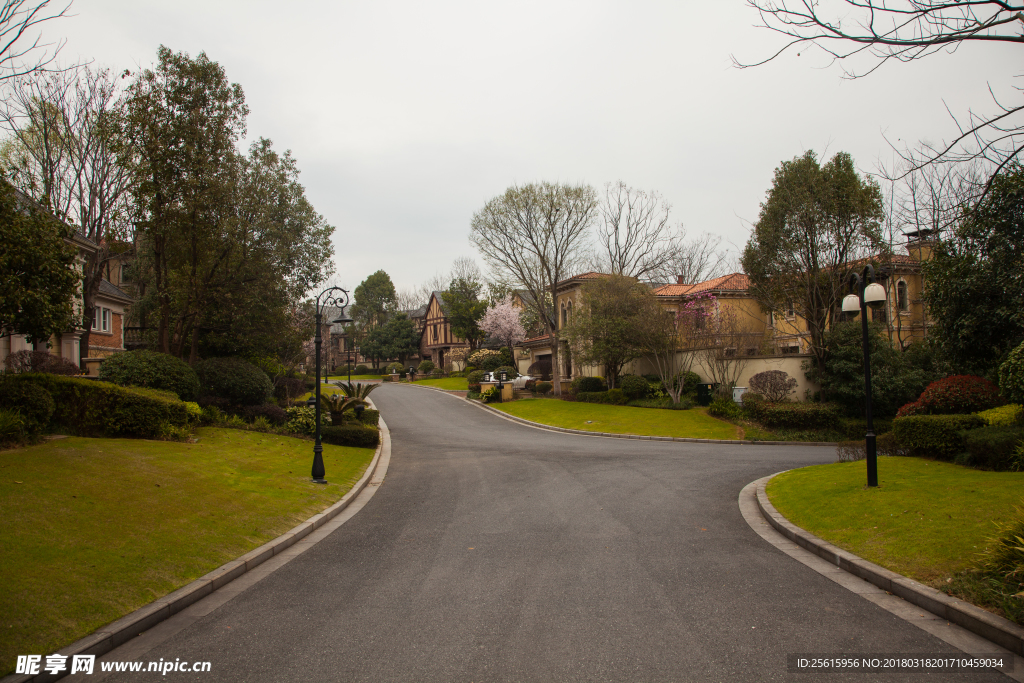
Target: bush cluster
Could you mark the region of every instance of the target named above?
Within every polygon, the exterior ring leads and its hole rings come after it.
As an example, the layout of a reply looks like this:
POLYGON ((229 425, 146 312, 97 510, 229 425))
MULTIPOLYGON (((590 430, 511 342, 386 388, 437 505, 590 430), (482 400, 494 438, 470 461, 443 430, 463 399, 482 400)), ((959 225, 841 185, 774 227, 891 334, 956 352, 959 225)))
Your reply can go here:
POLYGON ((370 370, 367 366, 363 364, 359 364, 353 369, 353 374, 359 375, 363 375, 370 374, 370 370))
POLYGON ((744 412, 753 420, 769 428, 819 429, 836 427, 842 420, 842 410, 839 405, 830 403, 770 403, 757 393, 746 392, 742 399, 744 412))
POLYGON ((591 377, 581 376, 573 379, 570 384, 570 393, 574 394, 594 392, 601 392, 607 390, 607 386, 603 378, 599 377, 591 377))
POLYGON ((749 389, 761 395, 768 401, 772 403, 784 402, 788 397, 798 386, 797 380, 789 376, 786 372, 779 370, 768 370, 753 375, 748 381, 749 389))
POLYGON ((376 427, 379 427, 379 411, 371 409, 365 409, 362 413, 359 419, 365 425, 376 427))
POLYGON ((955 375, 934 381, 927 386, 917 401, 928 414, 939 415, 964 414, 973 413, 989 409, 1002 404, 997 386, 985 378, 971 375, 955 375))
POLYGON ((285 410, 274 404, 268 403, 263 405, 247 406, 240 409, 238 414, 248 422, 252 423, 261 417, 267 420, 270 424, 278 426, 286 424, 287 419, 287 415, 285 410))
POLYGON ((537 394, 545 395, 552 391, 554 385, 550 382, 542 381, 536 383, 534 389, 537 394))
MULTIPOLYGON (((291 433, 312 435, 315 433, 316 425, 316 414, 315 407, 309 406, 301 406, 286 409, 286 417, 285 430, 291 433)), ((328 425, 329 413, 326 411, 321 411, 321 430, 328 425)))
POLYGON ((404 372, 405 368, 401 363, 395 362, 387 364, 386 369, 387 373, 392 374, 398 374, 404 372))
POLYGON ((512 366, 503 365, 494 369, 492 373, 492 378, 495 378, 499 377, 501 372, 505 372, 508 380, 516 379, 519 375, 518 371, 512 366))
POLYGON ((1024 406, 1017 404, 1009 404, 980 412, 979 415, 984 418, 989 426, 1007 426, 1015 424, 1024 424, 1024 406))
POLYGON ((342 426, 328 426, 321 429, 321 441, 332 445, 358 447, 376 447, 380 439, 379 431, 372 427, 357 425, 344 425, 342 426))
POLYGON ((243 406, 260 405, 268 401, 273 393, 273 387, 267 375, 257 367, 239 358, 213 358, 197 362, 195 369, 200 381, 202 394, 227 399, 234 404, 243 406))
MULTIPOLYGON (((615 405, 624 405, 629 401, 622 389, 616 389, 604 391, 580 391, 575 394, 575 401, 582 402, 615 405)), ((591 380, 596 378, 587 378, 591 380)))
POLYGON ((184 427, 190 422, 187 405, 168 392, 141 388, 123 387, 109 383, 47 374, 31 373, 12 377, 5 381, 30 383, 41 387, 53 398, 54 408, 51 420, 52 424, 74 434, 85 436, 130 436, 147 438, 158 437, 165 432, 167 426, 184 427))
POLYGON ((645 378, 634 375, 623 375, 619 377, 619 387, 629 400, 641 400, 647 398, 651 393, 651 385, 645 378))
POLYGON ((731 419, 739 417, 742 412, 741 407, 729 398, 722 396, 718 396, 713 399, 708 408, 708 414, 720 418, 731 419))
POLYGON ((417 367, 418 373, 428 374, 432 372, 435 368, 435 364, 429 360, 422 360, 417 367))
POLYGON ((999 386, 1004 398, 1011 402, 1024 404, 1024 341, 1008 354, 1007 358, 1000 366, 998 372, 999 386))
POLYGON ((0 381, 0 409, 12 412, 20 416, 19 436, 23 431, 26 435, 34 436, 45 430, 49 424, 55 409, 55 403, 50 393, 42 386, 30 381, 16 381, 14 377, 9 377, 0 381))
POLYGON ((964 448, 962 432, 985 426, 985 419, 977 415, 913 415, 915 416, 898 417, 893 421, 892 436, 913 455, 932 456, 951 461, 964 448))
POLYGON ((960 432, 964 451, 956 459, 957 464, 997 471, 1020 471, 1024 465, 1016 456, 1018 444, 1024 441, 1024 429, 1020 426, 1013 425, 1009 426, 986 426, 960 432))
POLYGON ((486 403, 498 402, 501 398, 501 393, 496 386, 492 386, 481 393, 481 399, 486 403))
POLYGON ((32 372, 41 372, 69 376, 79 375, 83 373, 78 365, 67 359, 56 356, 46 351, 37 351, 23 350, 8 355, 5 359, 5 365, 8 370, 15 373, 32 372))
POLYGON ((486 371, 492 371, 504 364, 504 357, 500 350, 484 349, 479 349, 469 356, 468 361, 478 369, 486 371))
POLYGON ((99 379, 122 386, 134 386, 159 389, 170 391, 183 401, 193 401, 199 396, 200 382, 196 372, 185 362, 172 355, 148 350, 134 350, 114 355, 104 360, 100 367, 99 379))

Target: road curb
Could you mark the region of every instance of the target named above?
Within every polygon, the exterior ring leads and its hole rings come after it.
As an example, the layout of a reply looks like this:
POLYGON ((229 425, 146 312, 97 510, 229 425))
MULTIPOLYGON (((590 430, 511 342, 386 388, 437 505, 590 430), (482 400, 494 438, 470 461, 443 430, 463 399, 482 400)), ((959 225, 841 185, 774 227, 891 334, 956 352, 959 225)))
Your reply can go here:
POLYGON ((836 442, 810 442, 776 441, 726 440, 652 436, 625 434, 606 433, 557 427, 535 422, 511 415, 474 400, 466 398, 463 399, 481 408, 496 414, 506 419, 529 426, 546 430, 578 435, 638 440, 673 442, 739 445, 777 445, 800 446, 837 446, 836 442))
POLYGON ((757 486, 756 497, 758 508, 767 522, 786 538, 837 567, 913 604, 1017 654, 1024 657, 1024 628, 971 604, 952 597, 902 575, 891 571, 835 546, 793 524, 774 508, 766 494, 767 483, 778 474, 760 481, 757 486))
POLYGON ((72 655, 103 655, 181 611, 287 549, 340 514, 366 487, 373 477, 380 461, 387 429, 386 424, 380 420, 381 439, 374 456, 360 480, 339 500, 323 511, 276 538, 229 562, 165 596, 109 624, 56 652, 68 658, 65 671, 55 674, 10 674, 0 679, 0 683, 43 683, 57 680, 69 674, 72 655))

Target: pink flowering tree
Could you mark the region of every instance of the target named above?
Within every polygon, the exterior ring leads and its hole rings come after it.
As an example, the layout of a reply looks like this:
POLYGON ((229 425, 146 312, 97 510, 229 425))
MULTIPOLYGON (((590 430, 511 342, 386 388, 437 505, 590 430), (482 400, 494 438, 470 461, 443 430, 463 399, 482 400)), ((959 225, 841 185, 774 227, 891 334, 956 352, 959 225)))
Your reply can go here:
POLYGON ((520 321, 520 309, 513 305, 512 296, 508 295, 487 309, 478 326, 490 337, 497 339, 513 353, 513 347, 524 340, 526 336, 525 330, 520 321))

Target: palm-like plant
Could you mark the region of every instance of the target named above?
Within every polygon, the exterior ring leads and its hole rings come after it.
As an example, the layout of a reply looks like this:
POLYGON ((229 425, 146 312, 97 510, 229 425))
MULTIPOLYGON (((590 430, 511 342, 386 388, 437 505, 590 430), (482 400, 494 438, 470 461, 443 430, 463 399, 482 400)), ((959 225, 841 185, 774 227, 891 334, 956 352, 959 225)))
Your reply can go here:
POLYGON ((360 401, 362 405, 366 406, 368 394, 380 385, 376 384, 353 382, 339 382, 342 391, 346 397, 360 401))
POLYGON ((341 418, 344 412, 357 407, 365 405, 365 403, 362 399, 349 397, 342 394, 335 393, 323 396, 323 398, 328 407, 328 409, 332 416, 332 421, 341 422, 341 418))

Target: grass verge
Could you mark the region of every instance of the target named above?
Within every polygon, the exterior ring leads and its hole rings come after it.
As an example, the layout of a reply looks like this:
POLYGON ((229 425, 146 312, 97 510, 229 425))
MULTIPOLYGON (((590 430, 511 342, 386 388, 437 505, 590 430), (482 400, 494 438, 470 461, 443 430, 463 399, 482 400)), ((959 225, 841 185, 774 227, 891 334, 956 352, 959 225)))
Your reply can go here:
POLYGON ((312 448, 308 440, 230 429, 202 428, 195 444, 145 440, 68 438, 0 452, 0 547, 4 548, 0 571, 0 673, 12 672, 17 654, 49 654, 274 538, 340 499, 363 474, 375 450, 323 445, 328 486, 311 483, 312 448))
POLYGON ((965 594, 960 577, 970 574, 999 526, 1013 518, 1024 489, 1024 473, 980 471, 942 462, 916 458, 879 457, 879 487, 867 489, 864 461, 813 466, 784 473, 770 481, 767 493, 773 505, 794 524, 834 544, 893 571, 999 612, 998 606, 965 594))
POLYGON ((451 377, 445 378, 418 380, 415 383, 447 390, 468 390, 468 382, 466 377, 451 377))
POLYGON ((521 418, 548 425, 579 430, 609 433, 708 439, 742 439, 744 434, 740 428, 707 415, 706 408, 695 408, 683 411, 674 411, 635 407, 573 402, 543 398, 539 399, 523 399, 507 403, 489 404, 494 408, 521 418))

